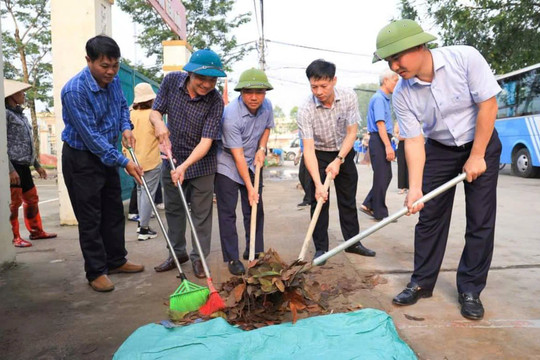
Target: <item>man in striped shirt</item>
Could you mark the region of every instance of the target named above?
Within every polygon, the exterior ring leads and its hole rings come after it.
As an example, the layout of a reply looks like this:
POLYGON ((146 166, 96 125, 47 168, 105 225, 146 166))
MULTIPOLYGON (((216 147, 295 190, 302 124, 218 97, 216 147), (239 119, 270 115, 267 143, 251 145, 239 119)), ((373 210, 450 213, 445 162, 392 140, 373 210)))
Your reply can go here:
MULTIPOLYGON (((348 240, 359 233, 359 226, 356 202, 358 175, 354 160, 354 154, 351 150, 357 135, 358 124, 360 120, 356 95, 353 90, 336 88, 335 64, 322 60, 315 60, 306 68, 306 74, 309 80, 312 94, 299 109, 297 120, 301 137, 304 143, 304 158, 306 166, 313 180, 311 187, 312 198, 318 199, 322 198, 325 202, 323 206, 313 234, 313 240, 316 248, 315 259, 328 251, 329 243, 328 233, 329 217, 329 194, 322 184, 329 173, 334 178, 341 228, 344 240, 348 240)), ((366 256, 375 256, 375 252, 366 248, 359 242, 344 251, 366 256)), ((311 214, 313 215, 317 202, 311 202, 311 214)))
POLYGON ((122 155, 116 148, 118 137, 121 132, 124 146, 135 147, 135 142, 127 104, 122 92, 120 82, 118 77, 120 50, 116 42, 109 37, 100 35, 90 39, 86 44, 87 67, 68 81, 61 91, 62 111, 65 128, 62 133, 63 146, 62 155, 63 175, 75 215, 79 224, 79 240, 85 263, 86 276, 92 289, 101 292, 114 290, 114 285, 107 275, 115 273, 132 273, 144 271, 144 266, 132 263, 126 259, 125 240, 124 236, 125 222, 118 167, 122 167, 141 184, 142 169, 122 155))

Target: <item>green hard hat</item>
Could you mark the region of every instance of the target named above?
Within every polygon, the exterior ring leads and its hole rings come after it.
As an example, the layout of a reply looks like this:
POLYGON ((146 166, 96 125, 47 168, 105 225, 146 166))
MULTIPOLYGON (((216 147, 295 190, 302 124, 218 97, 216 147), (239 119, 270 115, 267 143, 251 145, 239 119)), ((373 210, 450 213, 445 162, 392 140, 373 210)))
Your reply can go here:
POLYGON ((213 51, 209 49, 203 49, 195 52, 191 55, 189 62, 182 68, 188 72, 192 72, 200 75, 212 77, 226 77, 220 57, 213 51))
POLYGON ((379 31, 376 42, 376 50, 372 62, 374 63, 401 52, 419 45, 421 45, 431 41, 436 40, 436 37, 428 33, 424 32, 420 25, 414 21, 409 19, 404 19, 392 22, 379 31))
POLYGON ((262 70, 252 68, 245 71, 240 75, 239 81, 234 90, 236 91, 240 91, 243 89, 261 89, 272 90, 273 88, 271 84, 270 84, 266 75, 262 70))

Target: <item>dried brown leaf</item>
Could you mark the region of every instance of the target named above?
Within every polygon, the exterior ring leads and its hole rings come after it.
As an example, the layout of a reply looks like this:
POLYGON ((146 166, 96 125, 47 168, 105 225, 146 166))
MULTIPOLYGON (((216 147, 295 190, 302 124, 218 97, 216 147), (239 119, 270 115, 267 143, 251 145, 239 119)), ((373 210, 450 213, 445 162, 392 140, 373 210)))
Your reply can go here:
POLYGON ((244 292, 246 289, 246 284, 244 283, 242 283, 238 285, 233 289, 233 294, 236 302, 238 302, 242 299, 244 292))

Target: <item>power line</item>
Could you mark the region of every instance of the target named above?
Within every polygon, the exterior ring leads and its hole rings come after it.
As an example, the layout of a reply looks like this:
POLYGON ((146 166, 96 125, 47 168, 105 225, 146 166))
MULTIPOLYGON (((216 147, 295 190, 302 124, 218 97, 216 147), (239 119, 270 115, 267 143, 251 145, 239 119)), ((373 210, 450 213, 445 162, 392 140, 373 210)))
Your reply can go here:
POLYGON ((263 0, 260 0, 260 4, 261 22, 261 26, 260 47, 260 62, 259 60, 260 65, 260 69, 264 71, 265 69, 265 47, 264 26, 264 7, 263 0))
POLYGON ((260 39, 261 35, 259 21, 258 14, 257 16, 257 11, 256 0, 253 0, 254 12, 254 16, 256 21, 257 31, 260 39))
POLYGON ((336 50, 328 49, 313 47, 302 45, 294 44, 283 42, 271 40, 268 39, 265 41, 270 42, 282 45, 296 47, 322 51, 336 53, 366 57, 373 57, 373 54, 365 54, 349 52, 336 50))

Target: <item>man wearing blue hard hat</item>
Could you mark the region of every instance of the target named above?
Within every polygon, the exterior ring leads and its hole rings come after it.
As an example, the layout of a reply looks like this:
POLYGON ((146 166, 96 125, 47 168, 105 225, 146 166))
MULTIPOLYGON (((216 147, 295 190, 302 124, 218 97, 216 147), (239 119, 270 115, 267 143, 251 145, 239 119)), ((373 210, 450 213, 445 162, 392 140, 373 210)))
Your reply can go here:
MULTIPOLYGON (((162 169, 162 182, 165 193, 165 205, 169 237, 176 255, 180 263, 184 263, 191 259, 195 276, 201 278, 205 276, 200 256, 208 256, 210 249, 212 222, 213 188, 217 164, 215 140, 219 137, 219 129, 224 106, 221 95, 215 88, 218 77, 226 77, 220 57, 211 49, 203 49, 193 53, 189 61, 184 67, 185 72, 172 72, 166 75, 154 103, 150 118, 163 149, 172 151, 172 155, 176 162, 176 171, 172 172, 168 164, 162 169), (182 184, 183 191, 187 194, 191 205, 191 212, 196 231, 204 254, 198 254, 194 245, 189 256, 186 249, 186 215, 178 190, 175 185, 177 180, 182 184), (167 125, 162 121, 165 114, 167 115, 167 125)), ((168 271, 176 267, 173 259, 170 255, 165 261, 154 268, 158 272, 168 271)))

